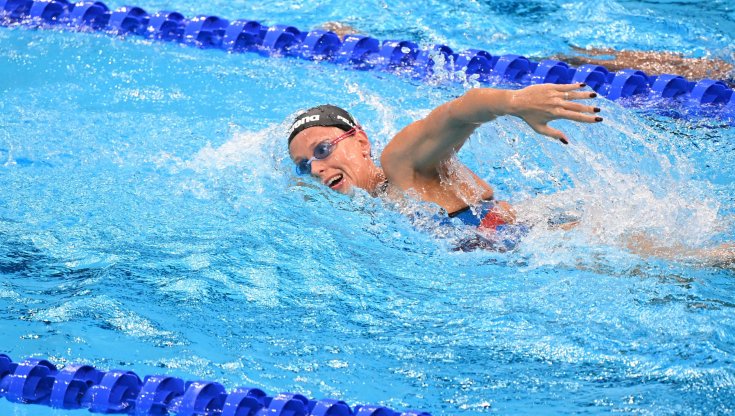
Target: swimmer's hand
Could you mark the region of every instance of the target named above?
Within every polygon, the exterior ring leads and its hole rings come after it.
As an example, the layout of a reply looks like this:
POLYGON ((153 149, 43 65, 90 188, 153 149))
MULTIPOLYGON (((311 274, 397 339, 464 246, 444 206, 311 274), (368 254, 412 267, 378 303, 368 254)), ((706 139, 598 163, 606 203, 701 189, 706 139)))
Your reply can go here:
POLYGON ((535 132, 560 140, 563 144, 568 144, 568 137, 562 132, 549 126, 548 122, 559 119, 565 119, 587 123, 593 123, 602 121, 601 117, 589 113, 599 113, 600 108, 575 102, 575 100, 595 98, 598 94, 587 91, 577 91, 586 85, 576 82, 575 84, 545 84, 535 85, 511 92, 507 113, 522 118, 535 132))

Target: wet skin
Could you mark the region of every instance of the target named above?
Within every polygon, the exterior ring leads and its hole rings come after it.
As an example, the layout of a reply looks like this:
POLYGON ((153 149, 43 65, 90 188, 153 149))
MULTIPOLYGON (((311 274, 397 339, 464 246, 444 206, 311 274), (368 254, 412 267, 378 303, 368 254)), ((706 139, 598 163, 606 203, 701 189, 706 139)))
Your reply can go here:
MULTIPOLYGON (((583 84, 558 85, 542 84, 517 90, 473 89, 458 98, 437 107, 425 118, 412 123, 398 133, 388 144, 381 155, 379 167, 370 156, 370 143, 366 134, 361 129, 352 137, 339 142, 331 155, 326 158, 312 161, 311 174, 326 186, 338 192, 349 193, 357 186, 376 196, 382 182, 387 182, 395 189, 415 195, 421 200, 435 203, 450 213, 493 197, 492 187, 454 157, 477 127, 502 115, 512 115, 522 119, 537 132, 567 144, 569 139, 564 133, 549 126, 548 122, 558 119, 566 119, 588 123, 603 121, 595 114, 601 109, 574 101, 593 98, 597 95, 588 91, 579 91, 583 84)), ((312 158, 315 146, 324 141, 330 141, 345 132, 335 127, 310 127, 295 136, 289 147, 291 157, 295 163, 312 158)), ((499 211, 511 223, 515 217, 509 204, 499 203, 499 211)))

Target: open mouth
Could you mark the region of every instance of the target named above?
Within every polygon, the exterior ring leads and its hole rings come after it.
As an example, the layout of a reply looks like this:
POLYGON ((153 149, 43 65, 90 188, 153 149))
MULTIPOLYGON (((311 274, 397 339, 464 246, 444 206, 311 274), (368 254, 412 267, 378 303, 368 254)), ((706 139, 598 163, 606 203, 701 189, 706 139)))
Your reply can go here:
POLYGON ((342 174, 338 174, 327 181, 326 184, 329 187, 333 189, 339 186, 343 180, 343 176, 342 174))

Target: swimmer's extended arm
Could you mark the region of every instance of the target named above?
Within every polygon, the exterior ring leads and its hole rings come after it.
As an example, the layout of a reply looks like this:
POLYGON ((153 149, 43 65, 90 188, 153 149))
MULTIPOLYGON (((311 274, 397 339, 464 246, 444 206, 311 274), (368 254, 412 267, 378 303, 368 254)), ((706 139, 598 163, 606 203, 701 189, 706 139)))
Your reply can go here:
POLYGON ((412 169, 417 172, 434 173, 443 161, 447 160, 462 146, 477 127, 502 115, 513 115, 521 118, 536 132, 559 140, 566 144, 568 139, 564 133, 551 127, 547 123, 556 119, 566 119, 590 123, 602 120, 592 114, 600 109, 571 101, 579 99, 592 98, 595 94, 585 91, 575 91, 582 87, 582 84, 559 85, 555 84, 542 84, 532 86, 519 90, 505 90, 484 88, 472 89, 463 95, 436 108, 425 118, 411 124, 398 133, 386 147, 381 158, 384 167, 402 165, 403 169, 412 169))

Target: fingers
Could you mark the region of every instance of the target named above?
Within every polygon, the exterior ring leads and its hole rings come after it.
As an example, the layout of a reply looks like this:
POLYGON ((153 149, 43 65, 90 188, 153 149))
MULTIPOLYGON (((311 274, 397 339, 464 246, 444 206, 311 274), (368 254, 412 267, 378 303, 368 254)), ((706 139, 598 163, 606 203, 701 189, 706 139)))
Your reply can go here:
POLYGON ((564 92, 568 92, 576 90, 584 87, 587 85, 584 83, 574 83, 572 84, 557 84, 556 86, 556 90, 559 91, 564 92))
POLYGON ((575 91, 583 87, 587 84, 581 83, 576 84, 566 84, 558 85, 555 89, 559 95, 565 102, 568 101, 596 98, 598 93, 587 91, 575 91))
POLYGON ((564 92, 564 93, 563 97, 567 100, 576 100, 596 98, 598 93, 586 91, 572 91, 570 92, 564 92))
POLYGON ((593 114, 585 114, 581 112, 575 111, 565 110, 561 110, 558 114, 558 118, 568 119, 569 120, 587 123, 594 123, 603 121, 603 118, 593 114))
POLYGON ((539 124, 537 125, 533 125, 531 126, 535 131, 539 133, 558 140, 564 144, 568 144, 568 140, 565 134, 558 130, 551 127, 546 124, 539 124))
POLYGON ((573 91, 571 92, 565 92, 565 100, 561 102, 562 110, 558 111, 556 115, 559 118, 567 119, 580 122, 590 123, 601 122, 603 118, 592 114, 602 111, 599 107, 587 105, 571 101, 571 100, 595 98, 597 94, 593 92, 581 91, 573 91))
POLYGON ((563 109, 583 113, 598 113, 602 110, 598 107, 586 105, 569 101, 564 101, 561 105, 563 109))
POLYGON ((576 83, 572 84, 545 84, 537 86, 528 87, 528 95, 532 98, 528 114, 518 114, 538 133, 559 140, 564 144, 568 144, 568 137, 560 131, 551 127, 547 123, 553 120, 562 119, 585 123, 595 123, 603 121, 603 118, 596 115, 602 110, 598 107, 584 104, 576 101, 597 98, 597 93, 589 90, 585 91, 580 89, 586 87, 586 83, 576 83))

